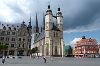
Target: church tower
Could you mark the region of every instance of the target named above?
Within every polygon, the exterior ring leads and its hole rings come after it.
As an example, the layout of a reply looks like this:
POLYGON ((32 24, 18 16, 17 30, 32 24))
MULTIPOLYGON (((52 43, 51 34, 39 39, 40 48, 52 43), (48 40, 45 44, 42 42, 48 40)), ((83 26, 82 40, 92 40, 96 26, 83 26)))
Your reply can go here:
POLYGON ((31 20, 31 16, 30 19, 28 27, 27 27, 29 35, 33 34, 32 33, 32 29, 31 20))
POLYGON ((64 53, 64 49, 63 34, 63 19, 62 12, 61 12, 59 7, 56 14, 57 15, 53 15, 51 8, 50 10, 50 5, 48 5, 48 7, 46 11, 45 16, 43 14, 43 24, 41 28, 41 31, 39 32, 38 22, 37 17, 37 13, 36 16, 36 24, 34 28, 34 46, 37 47, 38 47, 38 51, 40 55, 45 56, 62 56, 63 58, 64 53), (57 18, 56 19, 56 20, 53 19, 57 18))
POLYGON ((51 40, 51 32, 52 26, 53 22, 52 24, 53 20, 52 22, 53 17, 52 19, 53 15, 52 17, 52 10, 50 9, 50 5, 48 5, 48 8, 45 15, 45 38, 44 51, 44 56, 48 56, 46 55, 50 56, 51 54, 51 43, 53 43, 49 40, 51 40))
POLYGON ((36 16, 36 23, 33 30, 34 34, 34 43, 36 40, 36 38, 39 34, 39 29, 38 24, 37 13, 36 16))
POLYGON ((56 23, 59 30, 62 31, 63 31, 63 20, 62 11, 61 13, 60 8, 58 8, 58 10, 56 14, 57 22, 58 23, 56 23))
POLYGON ((56 14, 56 18, 57 20, 56 25, 59 30, 60 30, 59 35, 60 33, 60 37, 59 48, 60 46, 59 50, 59 54, 63 56, 64 54, 64 47, 63 34, 63 20, 62 11, 61 13, 60 8, 58 8, 58 10, 56 14))

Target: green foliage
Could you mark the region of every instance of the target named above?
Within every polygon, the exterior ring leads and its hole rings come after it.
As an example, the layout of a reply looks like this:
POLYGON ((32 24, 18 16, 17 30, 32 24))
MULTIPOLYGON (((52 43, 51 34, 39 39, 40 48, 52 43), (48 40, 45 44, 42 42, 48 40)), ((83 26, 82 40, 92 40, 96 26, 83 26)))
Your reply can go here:
POLYGON ((0 43, 0 50, 5 50, 9 47, 7 45, 3 44, 0 43))
POLYGON ((33 53, 37 53, 38 51, 38 47, 34 47, 36 48, 32 48, 31 52, 33 53))
POLYGON ((73 49, 70 45, 66 45, 68 46, 65 46, 65 55, 72 55, 72 51, 73 49))

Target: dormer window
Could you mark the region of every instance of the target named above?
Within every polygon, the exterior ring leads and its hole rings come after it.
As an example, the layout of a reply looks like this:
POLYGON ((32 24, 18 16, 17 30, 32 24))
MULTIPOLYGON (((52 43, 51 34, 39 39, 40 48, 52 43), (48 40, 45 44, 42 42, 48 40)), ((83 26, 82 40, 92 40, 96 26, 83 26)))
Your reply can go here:
POLYGON ((9 28, 10 31, 11 29, 11 27, 7 27, 9 28))
POLYGON ((14 29, 15 30, 16 30, 15 26, 14 29))
POLYGON ((3 29, 6 30, 6 27, 4 25, 3 29))

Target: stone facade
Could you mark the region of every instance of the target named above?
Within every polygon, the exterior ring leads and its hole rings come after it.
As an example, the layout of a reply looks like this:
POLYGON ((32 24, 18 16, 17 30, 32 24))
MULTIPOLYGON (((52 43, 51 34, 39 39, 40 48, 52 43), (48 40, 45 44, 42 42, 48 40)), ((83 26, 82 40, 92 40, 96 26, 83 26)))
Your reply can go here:
POLYGON ((56 16, 54 16, 51 9, 50 10, 50 5, 48 5, 48 8, 45 14, 45 16, 43 16, 43 23, 42 27, 39 28, 38 24, 37 15, 36 16, 36 25, 34 27, 34 45, 33 43, 34 47, 38 47, 38 53, 42 56, 63 56, 64 54, 64 48, 63 33, 63 19, 62 12, 61 12, 59 7, 58 10, 56 14, 56 16))
POLYGON ((30 54, 29 50, 31 49, 31 43, 32 35, 31 37, 32 30, 31 32, 32 28, 31 23, 31 18, 28 26, 27 26, 23 20, 23 22, 20 26, 16 26, 12 25, 13 26, 7 25, 2 25, 2 28, 0 30, 0 42, 1 44, 5 44, 9 47, 8 48, 5 52, 4 54, 7 55, 12 55, 17 56, 17 55, 21 56, 25 56, 30 54))

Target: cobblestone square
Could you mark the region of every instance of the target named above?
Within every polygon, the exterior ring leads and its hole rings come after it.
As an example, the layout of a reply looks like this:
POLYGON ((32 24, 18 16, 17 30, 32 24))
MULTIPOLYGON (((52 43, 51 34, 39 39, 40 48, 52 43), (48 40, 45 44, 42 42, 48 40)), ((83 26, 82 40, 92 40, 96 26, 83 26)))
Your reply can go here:
POLYGON ((67 57, 63 58, 57 58, 59 57, 55 58, 45 58, 47 59, 47 63, 44 63, 44 61, 42 57, 36 58, 32 59, 34 58, 26 57, 22 57, 21 59, 17 58, 13 59, 14 58, 7 58, 4 65, 3 63, 2 65, 1 61, 2 63, 2 59, 0 59, 0 65, 1 66, 100 66, 100 58, 65 58, 67 57))

